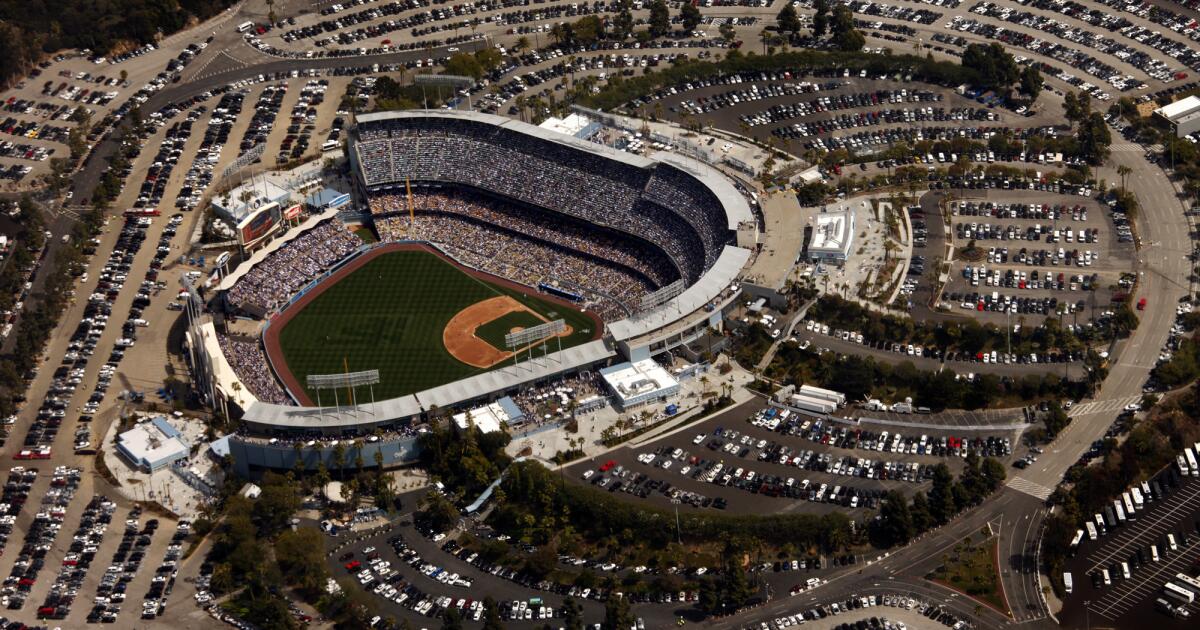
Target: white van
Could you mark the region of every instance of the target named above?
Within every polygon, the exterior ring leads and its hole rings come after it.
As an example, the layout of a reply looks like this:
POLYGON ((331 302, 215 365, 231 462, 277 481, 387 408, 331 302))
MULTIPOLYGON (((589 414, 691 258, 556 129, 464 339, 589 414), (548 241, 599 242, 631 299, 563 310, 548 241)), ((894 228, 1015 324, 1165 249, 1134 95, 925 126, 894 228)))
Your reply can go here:
POLYGON ((237 33, 244 33, 250 30, 254 25, 252 21, 247 21, 238 25, 236 29, 237 33))

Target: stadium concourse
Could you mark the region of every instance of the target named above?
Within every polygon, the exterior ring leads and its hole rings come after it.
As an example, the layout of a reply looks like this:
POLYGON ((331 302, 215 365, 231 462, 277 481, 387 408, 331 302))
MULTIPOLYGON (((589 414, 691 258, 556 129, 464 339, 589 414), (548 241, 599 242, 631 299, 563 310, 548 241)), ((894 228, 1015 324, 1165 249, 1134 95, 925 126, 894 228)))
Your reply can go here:
MULTIPOLYGON (((244 430, 229 441, 238 468, 292 468, 300 456, 309 469, 330 460, 336 441, 357 437, 363 460, 374 463, 377 450, 385 467, 409 461, 414 454, 413 428, 431 408, 452 409, 509 395, 523 401, 538 387, 569 377, 589 383, 596 368, 624 361, 641 361, 690 342, 712 328, 720 329, 725 311, 738 302, 735 278, 749 259, 757 228, 745 197, 722 175, 707 166, 639 157, 512 120, 477 113, 417 111, 359 115, 351 132, 347 157, 380 243, 367 246, 331 211, 312 216, 255 253, 220 281, 215 297, 192 292, 188 300, 188 343, 203 394, 211 403, 241 419, 244 430), (535 353, 446 383, 376 401, 363 392, 322 406, 306 406, 310 396, 280 362, 288 352, 272 352, 263 340, 267 329, 276 333, 328 289, 339 285, 392 243, 424 247, 455 262, 466 274, 513 284, 518 300, 549 300, 594 314, 604 333, 557 348, 548 341, 535 353), (303 456, 289 444, 299 439, 310 445, 303 456)), ((412 317, 384 315, 380 326, 403 337, 412 317)), ((428 335, 425 342, 446 353, 441 335, 428 335)), ((454 301, 430 294, 431 305, 454 301)), ((379 336, 375 345, 385 346, 391 337, 379 336)))

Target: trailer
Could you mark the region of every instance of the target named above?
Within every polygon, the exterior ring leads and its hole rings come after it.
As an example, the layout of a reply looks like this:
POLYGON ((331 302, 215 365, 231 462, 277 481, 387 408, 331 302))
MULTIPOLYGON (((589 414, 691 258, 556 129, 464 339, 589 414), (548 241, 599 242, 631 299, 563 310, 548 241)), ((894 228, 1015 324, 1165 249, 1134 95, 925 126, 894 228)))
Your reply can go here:
POLYGON ((1190 590, 1181 587, 1171 582, 1167 582, 1164 586, 1163 593, 1170 598, 1184 604, 1192 604, 1195 600, 1195 594, 1190 590))
POLYGON ((1135 486, 1131 491, 1131 495, 1134 506, 1136 509, 1136 511, 1142 511, 1144 508, 1144 501, 1141 490, 1135 486))
POLYGON ((788 400, 788 404, 794 408, 815 413, 826 414, 833 412, 837 409, 837 404, 831 401, 815 398, 801 394, 794 394, 788 400))
POLYGON ((799 394, 812 398, 830 401, 839 406, 843 406, 847 403, 845 394, 836 391, 808 385, 801 385, 798 391, 799 394))

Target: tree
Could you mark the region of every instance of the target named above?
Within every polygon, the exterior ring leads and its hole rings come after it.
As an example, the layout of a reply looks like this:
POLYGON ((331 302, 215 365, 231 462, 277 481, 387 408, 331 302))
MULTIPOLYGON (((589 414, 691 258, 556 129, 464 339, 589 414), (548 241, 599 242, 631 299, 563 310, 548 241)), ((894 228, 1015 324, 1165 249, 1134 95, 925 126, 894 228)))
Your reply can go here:
POLYGON ((865 44, 865 37, 854 28, 853 14, 848 5, 839 3, 834 9, 831 22, 832 36, 839 50, 850 52, 859 51, 865 44))
POLYGON ((927 497, 924 491, 919 491, 914 494, 910 511, 910 515, 914 529, 918 534, 927 530, 933 525, 927 497))
MULTIPOLYGON (((839 50, 850 52, 856 52, 862 50, 866 42, 865 37, 862 33, 855 29, 851 29, 837 38, 837 43, 839 50)), ((851 177, 855 176, 852 172, 851 177)))
POLYGON ((1100 112, 1092 111, 1080 123, 1076 135, 1078 141, 1080 156, 1091 165, 1100 166, 1108 156, 1111 142, 1111 133, 1103 116, 1100 112))
POLYGON ((1020 72, 1013 57, 1004 48, 1001 44, 993 42, 987 45, 981 44, 970 44, 964 51, 962 59, 962 66, 975 71, 980 86, 989 89, 1006 92, 1019 78, 1020 72))
POLYGON ((501 621, 499 607, 496 601, 490 596, 486 596, 483 602, 483 630, 503 630, 504 627, 501 621))
POLYGON ((452 75, 467 76, 477 80, 481 78, 483 74, 483 68, 476 57, 470 53, 460 52, 451 56, 446 62, 444 68, 444 74, 452 75))
POLYGON ((732 43, 736 37, 736 32, 732 24, 725 22, 719 26, 719 32, 723 40, 728 44, 732 43))
POLYGON ((956 505, 953 492, 953 478, 947 466, 943 463, 939 463, 934 468, 933 484, 928 496, 930 514, 935 524, 940 525, 946 523, 956 512, 956 505))
POLYGON ((319 596, 328 577, 322 552, 324 547, 320 532, 316 528, 305 527, 294 530, 289 529, 280 534, 275 543, 275 554, 281 570, 287 581, 308 595, 319 596))
POLYGON ((814 36, 819 37, 823 36, 827 31, 829 24, 829 18, 828 13, 829 9, 828 0, 814 0, 813 30, 814 36))
POLYGON ((800 31, 802 25, 798 14, 792 3, 788 2, 779 13, 777 16, 777 22, 780 31, 794 35, 800 31))
POLYGON ((897 545, 907 543, 915 535, 916 531, 907 500, 901 492, 893 490, 887 493, 881 506, 879 516, 872 521, 870 533, 873 544, 880 548, 887 548, 897 545))
POLYGON ((443 619, 442 630, 463 630, 461 619, 456 608, 452 607, 447 607, 444 612, 442 619, 443 619))
POLYGON ((625 630, 629 628, 634 624, 635 620, 630 610, 628 602, 624 597, 618 597, 611 594, 605 602, 605 615, 604 620, 601 626, 602 630, 625 630))
POLYGON ((612 32, 615 39, 622 41, 629 38, 633 31, 634 23, 629 0, 622 0, 618 11, 612 22, 612 32))
POLYGON ((1020 93, 1026 96, 1031 103, 1037 99, 1044 85, 1044 80, 1039 70, 1035 67, 1031 65, 1026 67, 1021 71, 1019 87, 1020 93))
POLYGON ((684 2, 680 9, 680 19, 685 33, 691 34, 702 21, 702 16, 699 8, 690 2, 684 2))
POLYGON ((443 532, 453 527, 458 521, 461 515, 459 511, 442 493, 432 489, 422 498, 420 506, 421 512, 417 514, 418 519, 436 531, 443 532))
POLYGON ((565 630, 583 630, 582 607, 571 597, 569 596, 564 599, 561 611, 565 630))
POLYGON ((670 22, 669 9, 665 0, 654 0, 650 3, 649 10, 649 31, 652 37, 661 37, 667 35, 670 31, 670 22))

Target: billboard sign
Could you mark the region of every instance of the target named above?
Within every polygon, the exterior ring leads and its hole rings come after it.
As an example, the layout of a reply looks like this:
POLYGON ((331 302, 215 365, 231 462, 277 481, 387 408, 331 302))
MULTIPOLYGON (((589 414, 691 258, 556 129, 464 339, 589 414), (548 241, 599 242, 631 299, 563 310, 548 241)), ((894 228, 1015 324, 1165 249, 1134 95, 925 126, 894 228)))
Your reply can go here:
POLYGON ((270 233, 281 221, 280 208, 277 203, 272 202, 265 205, 247 217, 237 225, 237 232, 239 243, 243 248, 251 247, 270 233))
POLYGON ((295 204, 284 211, 283 215, 283 219, 288 220, 293 220, 299 217, 301 212, 302 204, 295 204))

